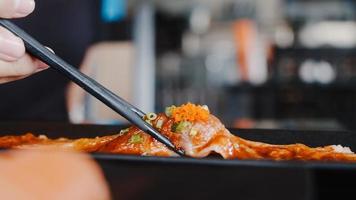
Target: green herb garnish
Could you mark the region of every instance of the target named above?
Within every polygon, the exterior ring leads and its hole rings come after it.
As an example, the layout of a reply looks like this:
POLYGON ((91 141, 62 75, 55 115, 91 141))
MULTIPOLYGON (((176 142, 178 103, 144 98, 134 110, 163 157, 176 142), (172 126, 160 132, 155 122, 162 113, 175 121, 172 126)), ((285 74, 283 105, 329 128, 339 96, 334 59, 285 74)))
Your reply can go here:
POLYGON ((172 125, 172 132, 178 133, 182 131, 183 131, 183 129, 191 125, 191 123, 187 121, 181 121, 183 122, 175 123, 172 125))
POLYGON ((148 113, 147 115, 146 113, 146 118, 149 120, 155 120, 157 118, 157 114, 153 113, 148 113))
POLYGON ((172 115, 173 110, 177 107, 173 105, 172 106, 166 107, 165 112, 165 114, 169 117, 173 116, 172 115))
POLYGON ((135 144, 139 144, 143 142, 143 139, 141 135, 139 134, 134 134, 134 136, 133 134, 129 140, 129 143, 135 144))

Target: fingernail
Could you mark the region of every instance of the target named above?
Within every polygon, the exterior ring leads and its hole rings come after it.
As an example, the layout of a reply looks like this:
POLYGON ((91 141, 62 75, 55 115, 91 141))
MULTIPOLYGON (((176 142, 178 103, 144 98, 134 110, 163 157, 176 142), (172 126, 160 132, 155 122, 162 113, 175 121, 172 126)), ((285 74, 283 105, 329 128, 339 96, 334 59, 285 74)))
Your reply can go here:
POLYGON ((49 68, 47 65, 46 67, 42 68, 38 68, 34 73, 37 73, 45 70, 49 68))
POLYGON ((20 38, 16 37, 14 37, 11 39, 4 38, 0 37, 0 57, 5 60, 9 61, 13 61, 18 59, 19 58, 24 54, 25 50, 22 42, 20 38))
POLYGON ((33 0, 16 0, 15 8, 17 15, 22 16, 28 15, 29 14, 34 10, 35 6, 35 1, 33 0))
POLYGON ((36 60, 36 62, 37 68, 42 70, 43 69, 48 69, 49 67, 47 64, 39 60, 36 60))

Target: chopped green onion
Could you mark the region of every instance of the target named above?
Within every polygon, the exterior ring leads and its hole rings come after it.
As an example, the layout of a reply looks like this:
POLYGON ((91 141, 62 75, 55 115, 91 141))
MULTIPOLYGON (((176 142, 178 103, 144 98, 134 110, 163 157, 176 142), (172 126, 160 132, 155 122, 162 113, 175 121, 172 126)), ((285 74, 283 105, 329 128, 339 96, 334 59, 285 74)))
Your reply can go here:
POLYGON ((172 127, 173 129, 173 126, 175 127, 174 128, 173 132, 179 132, 183 131, 183 129, 191 125, 191 123, 187 121, 182 121, 177 124, 175 124, 175 126, 173 125, 172 127))
POLYGON ((146 118, 149 120, 155 120, 157 118, 157 114, 153 113, 148 113, 147 115, 146 113, 146 118))
POLYGON ((161 129, 163 124, 163 119, 159 119, 156 124, 156 127, 159 129, 161 129))
POLYGON ((129 131, 129 128, 127 128, 122 130, 121 130, 119 134, 120 136, 123 135, 129 131))
POLYGON ((143 142, 143 139, 140 134, 134 134, 134 136, 133 134, 129 140, 129 143, 134 144, 139 144, 143 142))
POLYGON ((192 128, 189 134, 191 136, 196 136, 198 132, 197 130, 193 129, 192 128))
POLYGON ((172 106, 166 107, 165 112, 165 114, 169 117, 173 116, 172 115, 173 110, 177 107, 173 105, 172 106))

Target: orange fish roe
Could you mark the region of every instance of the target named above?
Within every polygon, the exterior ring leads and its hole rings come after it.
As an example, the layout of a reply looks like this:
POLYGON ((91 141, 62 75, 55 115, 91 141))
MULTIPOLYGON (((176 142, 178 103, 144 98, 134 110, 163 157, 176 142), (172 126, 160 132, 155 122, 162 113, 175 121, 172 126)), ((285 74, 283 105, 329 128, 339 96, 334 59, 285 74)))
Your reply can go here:
POLYGON ((181 106, 173 108, 172 111, 172 118, 173 118, 175 122, 187 121, 191 122, 202 121, 207 121, 210 113, 209 114, 209 110, 202 106, 193 104, 189 102, 189 103, 181 105, 181 106))

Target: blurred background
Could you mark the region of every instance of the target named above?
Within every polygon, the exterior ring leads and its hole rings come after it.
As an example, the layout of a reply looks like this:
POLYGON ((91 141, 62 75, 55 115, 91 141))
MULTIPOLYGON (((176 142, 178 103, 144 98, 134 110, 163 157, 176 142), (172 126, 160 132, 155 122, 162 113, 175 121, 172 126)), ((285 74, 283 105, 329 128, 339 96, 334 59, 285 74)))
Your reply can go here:
MULTIPOLYGON (((208 105, 211 112, 220 118, 228 127, 253 128, 337 129, 356 130, 356 1, 348 0, 178 0, 135 1, 131 0, 100 0, 98 4, 98 20, 96 24, 96 42, 86 52, 81 66, 82 70, 145 111, 163 112, 166 106, 190 102, 208 105)), ((75 123, 123 123, 124 121, 100 103, 71 84, 67 95, 70 120, 75 123)))

